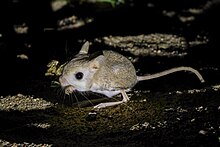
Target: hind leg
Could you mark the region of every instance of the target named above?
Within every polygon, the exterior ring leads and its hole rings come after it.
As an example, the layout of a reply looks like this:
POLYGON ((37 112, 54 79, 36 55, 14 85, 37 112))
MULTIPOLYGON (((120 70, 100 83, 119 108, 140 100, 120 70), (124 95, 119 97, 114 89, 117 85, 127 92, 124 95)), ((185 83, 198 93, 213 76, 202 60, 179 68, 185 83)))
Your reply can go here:
POLYGON ((102 108, 106 108, 106 107, 118 105, 123 103, 127 103, 129 100, 129 98, 126 93, 125 90, 121 90, 120 92, 122 95, 123 99, 121 101, 115 102, 111 102, 101 103, 95 106, 94 107, 94 108, 98 108, 98 109, 102 108))

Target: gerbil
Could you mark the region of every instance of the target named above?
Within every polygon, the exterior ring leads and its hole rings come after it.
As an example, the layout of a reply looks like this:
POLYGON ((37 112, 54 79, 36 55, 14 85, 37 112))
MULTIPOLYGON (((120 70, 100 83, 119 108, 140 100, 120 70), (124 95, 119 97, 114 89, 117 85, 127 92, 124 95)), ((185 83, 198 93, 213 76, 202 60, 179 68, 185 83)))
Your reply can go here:
POLYGON ((204 80, 198 71, 190 67, 178 67, 154 74, 145 76, 137 76, 135 68, 131 62, 124 56, 120 54, 110 50, 105 50, 92 54, 88 54, 89 47, 89 43, 87 40, 84 44, 78 54, 70 61, 65 65, 63 69, 62 74, 59 78, 60 85, 65 89, 65 94, 69 94, 76 90, 79 91, 90 91, 103 94, 109 97, 111 97, 120 93, 121 93, 123 97, 122 101, 114 102, 101 103, 93 107, 96 108, 101 108, 115 105, 127 102, 129 99, 126 93, 128 91, 135 86, 138 82, 143 80, 147 80, 160 77, 169 74, 179 71, 190 71, 197 75, 201 82, 204 82, 204 80))

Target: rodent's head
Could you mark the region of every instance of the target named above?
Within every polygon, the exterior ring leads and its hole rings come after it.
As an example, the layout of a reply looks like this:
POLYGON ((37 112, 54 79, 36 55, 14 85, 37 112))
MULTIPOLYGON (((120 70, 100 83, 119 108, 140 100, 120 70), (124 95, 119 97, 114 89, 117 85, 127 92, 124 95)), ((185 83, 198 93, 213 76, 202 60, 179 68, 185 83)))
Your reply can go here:
POLYGON ((67 94, 71 93, 75 90, 82 91, 89 91, 91 86, 93 82, 93 77, 94 75, 98 70, 101 64, 103 63, 104 57, 103 55, 100 55, 95 58, 91 59, 87 53, 88 53, 89 44, 87 41, 82 47, 82 48, 79 53, 80 54, 77 54, 75 58, 74 58, 64 66, 62 74, 59 79, 61 86, 65 88, 65 93, 67 94))

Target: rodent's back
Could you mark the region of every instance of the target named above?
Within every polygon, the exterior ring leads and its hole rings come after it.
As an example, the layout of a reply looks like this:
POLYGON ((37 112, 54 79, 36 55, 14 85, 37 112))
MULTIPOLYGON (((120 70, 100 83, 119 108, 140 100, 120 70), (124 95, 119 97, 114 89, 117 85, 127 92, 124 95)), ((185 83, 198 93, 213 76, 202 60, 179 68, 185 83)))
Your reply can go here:
POLYGON ((103 53, 103 54, 105 58, 105 63, 101 66, 99 71, 98 71, 94 77, 94 82, 96 82, 96 84, 100 84, 101 83, 100 87, 102 87, 104 91, 105 90, 112 90, 129 89, 133 87, 137 82, 136 70, 135 69, 132 63, 124 56, 120 54, 113 51, 108 50, 104 50, 103 53))

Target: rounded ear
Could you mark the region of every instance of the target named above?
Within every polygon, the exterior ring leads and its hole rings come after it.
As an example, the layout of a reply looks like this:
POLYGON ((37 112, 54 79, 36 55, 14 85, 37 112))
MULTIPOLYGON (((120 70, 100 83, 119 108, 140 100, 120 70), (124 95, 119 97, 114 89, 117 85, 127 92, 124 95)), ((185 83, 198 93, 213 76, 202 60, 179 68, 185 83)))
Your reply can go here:
POLYGON ((88 41, 86 41, 81 48, 81 49, 78 54, 88 54, 89 46, 90 45, 88 41))
POLYGON ((91 61, 90 62, 90 66, 91 68, 96 70, 100 68, 100 67, 105 61, 105 57, 102 55, 101 55, 97 57, 91 61))

